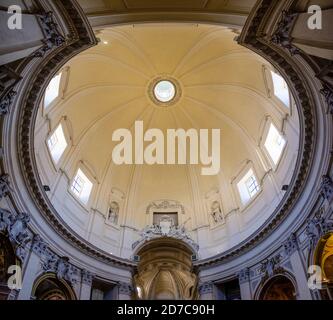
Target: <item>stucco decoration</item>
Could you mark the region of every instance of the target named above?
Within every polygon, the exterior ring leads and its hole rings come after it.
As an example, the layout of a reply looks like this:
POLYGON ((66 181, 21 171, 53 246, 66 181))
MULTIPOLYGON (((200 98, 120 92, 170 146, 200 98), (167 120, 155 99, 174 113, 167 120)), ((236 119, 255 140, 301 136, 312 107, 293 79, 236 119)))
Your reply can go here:
POLYGON ((141 239, 135 242, 132 246, 133 250, 144 243, 157 238, 164 237, 175 238, 173 239, 181 240, 190 245, 196 252, 199 250, 199 246, 191 238, 188 234, 184 226, 176 226, 172 225, 167 228, 164 228, 160 225, 154 225, 150 226, 146 226, 141 232, 140 235, 141 239))
POLYGON ((61 280, 63 279, 68 281, 69 283, 74 284, 77 282, 77 278, 78 270, 69 263, 69 258, 65 257, 59 257, 51 253, 50 253, 46 260, 43 264, 42 266, 44 271, 46 272, 50 272, 55 273, 58 279, 61 280))
POLYGON ((185 210, 183 206, 180 202, 173 200, 158 200, 151 202, 148 206, 146 212, 146 214, 150 214, 153 213, 154 210, 178 210, 183 214, 185 214, 185 210))

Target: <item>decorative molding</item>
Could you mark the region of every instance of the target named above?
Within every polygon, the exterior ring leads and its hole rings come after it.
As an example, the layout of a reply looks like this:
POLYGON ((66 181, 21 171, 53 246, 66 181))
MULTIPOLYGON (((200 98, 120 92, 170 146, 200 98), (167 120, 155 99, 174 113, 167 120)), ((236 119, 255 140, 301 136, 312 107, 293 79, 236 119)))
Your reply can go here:
POLYGON ((146 210, 146 214, 150 214, 155 210, 169 210, 167 209, 174 210, 181 210, 179 211, 183 214, 185 214, 185 210, 183 206, 180 202, 173 200, 158 200, 151 202, 148 206, 146 210))
POLYGON ((284 242, 283 246, 285 251, 288 256, 292 255, 294 252, 298 250, 299 246, 297 235, 294 233, 292 233, 288 239, 284 242))
POLYGON ((11 191, 9 181, 9 175, 7 174, 2 174, 4 175, 0 176, 0 201, 5 197, 9 195, 10 191, 11 191))
POLYGON ((78 272, 77 268, 76 268, 69 263, 69 258, 67 257, 59 257, 53 253, 49 252, 47 257, 43 264, 42 262, 42 267, 45 272, 50 272, 55 273, 58 279, 61 280, 65 280, 69 282, 69 283, 73 285, 77 283, 77 276, 78 272))
POLYGON ((298 16, 298 13, 296 13, 289 11, 283 11, 282 16, 275 33, 272 37, 271 40, 274 44, 278 45, 287 50, 288 50, 291 55, 299 54, 301 52, 300 51, 297 47, 292 44, 291 32, 295 22, 298 16))
POLYGON ((118 290, 119 294, 127 295, 130 296, 132 294, 133 290, 133 288, 131 284, 122 282, 119 282, 117 286, 118 286, 118 290))
POLYGON ((12 89, 8 92, 8 93, 1 97, 0 102, 0 116, 3 116, 9 113, 10 109, 10 107, 14 99, 17 94, 17 92, 12 89))
POLYGON ((40 256, 45 255, 48 249, 48 245, 38 234, 34 236, 32 244, 32 248, 33 252, 40 256))
POLYGON ((84 269, 81 272, 81 280, 83 284, 90 286, 92 285, 92 283, 94 276, 92 273, 84 269))
POLYGON ((333 92, 331 88, 329 86, 325 85, 324 84, 324 88, 320 91, 324 97, 327 103, 329 109, 329 113, 333 114, 333 92))
POLYGON ((242 269, 239 273, 238 275, 239 281, 239 283, 242 284, 250 281, 250 269, 248 268, 244 268, 246 269, 242 269))
POLYGON ((16 256, 23 262, 25 259, 27 252, 26 245, 31 241, 32 237, 30 232, 28 228, 28 224, 30 220, 30 214, 24 213, 14 214, 8 210, 4 209, 0 209, 0 232, 4 232, 8 237, 15 251, 16 256))
POLYGON ((19 74, 10 67, 7 65, 3 65, 1 66, 0 67, 0 116, 3 116, 9 113, 11 104, 12 104, 15 97, 17 93, 18 92, 14 91, 14 87, 19 83, 22 78, 19 74))
POLYGON ((208 282, 200 284, 198 289, 200 297, 201 296, 207 294, 212 294, 214 290, 214 284, 211 282, 208 282))
POLYGON ((322 178, 322 182, 320 188, 322 197, 329 202, 333 199, 333 182, 330 176, 328 175, 324 175, 322 178))
POLYGON ((280 266, 282 256, 279 254, 262 262, 260 268, 260 272, 262 275, 262 281, 265 281, 270 278, 276 274, 284 273, 284 269, 280 266))
POLYGON ((151 100, 156 106, 163 107, 169 107, 174 105, 178 103, 182 96, 182 89, 180 84, 178 80, 175 78, 168 75, 161 75, 156 78, 155 78, 149 83, 148 88, 148 95, 151 100), (155 87, 159 82, 164 80, 169 81, 173 84, 173 85, 175 89, 175 95, 172 100, 171 100, 167 102, 162 102, 158 100, 155 96, 155 87))
POLYGON ((27 243, 31 241, 31 236, 28 228, 28 224, 30 221, 30 215, 26 213, 20 213, 14 217, 12 215, 11 221, 12 221, 10 225, 8 227, 8 231, 9 237, 11 241, 21 245, 25 245, 27 243))
POLYGON ((331 222, 326 221, 324 217, 322 216, 322 212, 320 209, 313 217, 308 219, 306 228, 305 232, 308 238, 308 241, 310 248, 314 248, 317 244, 320 238, 326 234, 332 231, 333 231, 333 223, 331 222))
POLYGON ((38 19, 42 27, 43 32, 45 37, 43 41, 44 45, 33 54, 34 57, 42 57, 49 51, 55 48, 60 46, 65 43, 65 40, 58 30, 57 25, 54 20, 53 16, 53 12, 48 12, 37 16, 38 19))
POLYGON ((196 253, 199 249, 199 245, 192 240, 187 233, 184 226, 170 226, 166 231, 159 225, 153 225, 151 226, 147 226, 140 232, 141 239, 132 244, 132 248, 133 250, 150 240, 155 239, 162 237, 167 237, 172 238, 183 241, 189 245, 196 253))

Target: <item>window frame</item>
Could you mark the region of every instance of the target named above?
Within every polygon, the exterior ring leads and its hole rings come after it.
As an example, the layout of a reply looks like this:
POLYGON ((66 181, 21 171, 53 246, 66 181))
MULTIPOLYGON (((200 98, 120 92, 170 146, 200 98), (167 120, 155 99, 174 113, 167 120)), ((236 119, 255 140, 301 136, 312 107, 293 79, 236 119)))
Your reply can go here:
POLYGON ((291 115, 293 111, 294 101, 291 91, 287 83, 289 95, 289 103, 288 107, 282 100, 275 95, 275 88, 273 78, 271 72, 273 72, 280 76, 286 81, 282 75, 273 68, 270 67, 266 65, 263 65, 263 71, 264 81, 266 88, 268 98, 273 100, 279 108, 279 110, 283 112, 291 115))
POLYGON ((61 69, 52 77, 46 88, 48 87, 50 83, 57 75, 61 74, 61 78, 60 79, 58 96, 54 99, 46 106, 45 105, 45 91, 44 93, 41 105, 43 112, 43 116, 44 116, 50 112, 51 112, 54 107, 62 100, 63 100, 68 86, 70 67, 66 67, 61 69))
POLYGON ((266 120, 266 121, 263 133, 260 140, 260 147, 266 158, 271 168, 275 172, 277 171, 280 165, 280 164, 285 156, 288 145, 288 140, 284 133, 282 132, 281 131, 274 121, 269 117, 266 120), (277 162, 278 163, 275 163, 265 145, 269 132, 271 126, 272 124, 279 133, 284 140, 285 142, 284 146, 277 162))
POLYGON ((249 160, 243 168, 237 175, 232 182, 234 192, 236 196, 236 199, 238 203, 240 212, 244 211, 249 208, 262 193, 263 189, 262 188, 261 181, 258 176, 257 172, 253 165, 253 163, 249 160), (248 173, 251 169, 257 182, 259 189, 255 195, 249 199, 246 203, 243 203, 240 191, 238 187, 238 185, 248 173))
POLYGON ((62 118, 51 131, 50 131, 45 140, 45 144, 47 151, 47 153, 55 170, 58 171, 62 164, 65 156, 66 156, 69 151, 71 147, 71 139, 65 118, 62 118), (62 128, 63 132, 67 145, 62 154, 57 162, 54 159, 50 150, 48 142, 51 138, 60 125, 62 128))
POLYGON ((95 189, 97 183, 96 178, 93 177, 92 173, 90 173, 90 170, 86 167, 82 161, 81 160, 78 166, 77 166, 73 176, 72 177, 69 182, 68 193, 73 197, 75 201, 85 209, 88 210, 91 206, 92 200, 93 202, 93 197, 95 189), (91 182, 92 186, 87 202, 84 202, 72 189, 73 183, 79 172, 79 170, 85 175, 87 179, 91 182))

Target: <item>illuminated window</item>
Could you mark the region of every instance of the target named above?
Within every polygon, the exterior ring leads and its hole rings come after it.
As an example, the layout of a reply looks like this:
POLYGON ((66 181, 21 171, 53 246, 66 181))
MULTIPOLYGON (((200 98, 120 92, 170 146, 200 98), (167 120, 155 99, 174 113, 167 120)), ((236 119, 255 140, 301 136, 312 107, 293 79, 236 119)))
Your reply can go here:
POLYGON ((277 165, 281 157, 283 151, 286 144, 286 141, 279 132, 275 126, 271 123, 266 139, 264 146, 268 153, 274 164, 277 165))
POLYGON ((289 89, 287 84, 283 78, 278 74, 272 71, 271 72, 274 89, 274 94, 279 100, 283 102, 286 107, 289 107, 290 105, 290 100, 289 89))
POLYGON ((61 157, 66 149, 68 144, 67 143, 62 126, 61 124, 60 124, 49 138, 48 137, 47 143, 51 156, 55 163, 58 163, 61 157))
POLYGON ((163 81, 159 81, 155 86, 154 91, 155 98, 159 101, 165 103, 165 102, 169 102, 174 98, 176 94, 176 90, 174 85, 171 81, 167 80, 161 80, 163 81))
POLYGON ((237 186, 240 196, 243 205, 245 205, 260 191, 260 187, 257 180, 255 175, 252 169, 250 169, 238 183, 237 186))
POLYGON ((93 185, 93 184, 88 178, 82 171, 81 169, 78 169, 77 173, 73 180, 71 188, 71 190, 73 193, 82 203, 87 204, 89 200, 93 185))
POLYGON ((54 77, 50 82, 47 88, 46 88, 44 100, 44 107, 46 108, 59 96, 60 86, 61 81, 62 73, 60 73, 54 77))

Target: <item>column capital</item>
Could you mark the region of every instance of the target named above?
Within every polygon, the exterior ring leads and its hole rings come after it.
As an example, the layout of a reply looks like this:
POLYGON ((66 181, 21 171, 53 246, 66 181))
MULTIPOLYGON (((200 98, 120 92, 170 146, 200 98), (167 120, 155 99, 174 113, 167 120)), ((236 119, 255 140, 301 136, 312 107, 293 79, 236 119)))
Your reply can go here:
POLYGON ((297 235, 294 233, 292 233, 285 241, 283 244, 285 251, 288 256, 292 255, 294 252, 298 250, 299 246, 297 235))
POLYGON ((82 284, 84 284, 90 286, 92 285, 92 283, 94 276, 92 273, 87 270, 83 269, 81 272, 81 278, 82 284))
POLYGON ((119 282, 117 286, 118 286, 119 292, 119 294, 127 295, 131 295, 133 291, 133 288, 131 284, 130 283, 120 282, 119 282))
POLYGON ((199 286, 199 294, 201 295, 213 293, 213 288, 214 284, 211 282, 204 282, 206 283, 201 283, 199 286))

